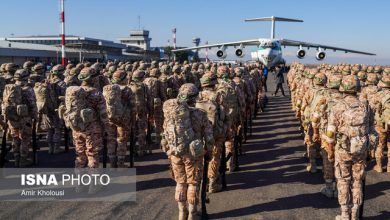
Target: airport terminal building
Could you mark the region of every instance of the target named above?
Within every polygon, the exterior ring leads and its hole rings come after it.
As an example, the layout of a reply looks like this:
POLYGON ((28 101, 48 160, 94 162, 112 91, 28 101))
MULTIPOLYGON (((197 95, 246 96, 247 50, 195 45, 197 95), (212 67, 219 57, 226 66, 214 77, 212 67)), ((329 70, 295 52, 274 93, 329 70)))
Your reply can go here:
MULTIPOLYGON (((72 62, 89 61, 96 62, 94 61, 119 60, 154 60, 160 58, 160 52, 157 50, 150 50, 150 38, 147 37, 148 43, 147 47, 137 47, 130 44, 120 43, 116 43, 112 41, 80 36, 67 36, 65 41, 66 47, 66 56, 68 60, 72 62)), ((40 36, 12 37, 0 38, 0 63, 12 62, 17 64, 21 64, 27 60, 46 63, 61 63, 61 37, 52 35, 53 36, 40 36)), ((139 36, 131 36, 127 39, 130 41, 137 37, 134 42, 138 43, 139 39, 139 36)), ((141 43, 146 43, 145 41, 141 43)))

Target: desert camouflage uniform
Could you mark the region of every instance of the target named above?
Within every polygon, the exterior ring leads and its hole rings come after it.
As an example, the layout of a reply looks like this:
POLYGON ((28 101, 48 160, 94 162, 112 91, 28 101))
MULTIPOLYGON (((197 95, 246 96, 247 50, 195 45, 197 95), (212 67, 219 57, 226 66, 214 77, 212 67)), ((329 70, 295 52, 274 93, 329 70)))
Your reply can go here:
MULTIPOLYGON (((64 149, 60 149, 61 131, 64 125, 62 121, 59 117, 58 112, 54 111, 47 114, 42 117, 45 118, 44 123, 46 123, 46 127, 48 128, 47 139, 49 147, 49 153, 53 153, 55 154, 62 153, 64 149)), ((54 90, 54 97, 49 98, 58 98, 53 100, 49 100, 54 103, 54 109, 58 109, 60 102, 58 97, 62 97, 65 96, 65 92, 67 87, 64 81, 60 78, 62 73, 63 72, 57 69, 59 68, 53 67, 49 79, 50 88, 54 90)))
MULTIPOLYGON (((176 184, 175 200, 178 202, 179 212, 179 219, 187 219, 187 215, 189 210, 189 219, 195 219, 197 202, 198 202, 197 193, 202 174, 202 155, 195 156, 190 153, 181 153, 181 155, 177 155, 170 147, 177 147, 175 146, 167 146, 168 141, 163 138, 162 143, 163 149, 166 151, 171 162, 171 166, 176 184), (188 211, 187 208, 187 201, 188 203, 188 211)), ((163 107, 164 111, 164 114, 170 114, 176 109, 172 109, 172 106, 180 106, 180 112, 176 112, 172 114, 184 115, 184 114, 190 113, 191 127, 194 133, 193 140, 203 140, 207 147, 211 147, 214 143, 213 136, 213 130, 211 124, 208 120, 207 115, 204 111, 189 106, 188 102, 192 100, 194 104, 198 90, 194 84, 184 84, 179 93, 179 97, 176 99, 171 99, 165 102, 163 107)), ((174 129, 167 127, 168 125, 166 121, 164 121, 164 137, 170 136, 166 132, 174 129)), ((169 118, 167 115, 165 119, 169 118)))
POLYGON ((147 95, 147 90, 145 84, 142 82, 145 74, 142 70, 138 70, 133 73, 132 78, 132 82, 130 82, 129 86, 131 90, 133 95, 132 94, 133 99, 131 103, 132 103, 132 112, 136 115, 134 116, 133 133, 137 137, 138 147, 137 151, 139 156, 143 156, 146 153, 151 153, 151 149, 147 146, 146 141, 147 120, 147 116, 150 110, 147 105, 149 97, 147 95))
POLYGON ((331 110, 330 112, 327 130, 327 143, 335 147, 335 175, 337 179, 338 199, 341 206, 341 214, 335 219, 358 219, 360 206, 363 200, 362 189, 362 181, 365 176, 366 159, 368 148, 368 112, 369 110, 367 102, 361 102, 356 95, 359 86, 358 80, 356 76, 351 75, 349 76, 344 76, 340 87, 340 91, 345 92, 343 96, 343 101, 339 101, 331 110), (347 110, 359 108, 353 112, 347 110))
POLYGON ((311 118, 313 129, 313 140, 321 145, 321 149, 323 162, 323 175, 325 182, 325 187, 321 189, 321 193, 329 197, 336 197, 337 193, 335 184, 334 167, 334 158, 329 159, 328 155, 334 155, 334 149, 330 149, 326 141, 326 129, 328 125, 328 119, 330 111, 336 103, 342 99, 342 95, 338 89, 340 85, 342 77, 341 75, 334 75, 330 73, 328 78, 327 87, 323 93, 319 93, 315 95, 316 103, 313 103, 312 110, 311 118))
POLYGON ((93 77, 94 70, 86 66, 81 72, 78 78, 83 82, 81 86, 87 93, 86 102, 89 108, 93 109, 97 117, 96 117, 94 121, 84 126, 86 126, 84 131, 72 131, 73 141, 75 148, 76 155, 75 166, 77 168, 82 168, 86 167, 93 168, 99 168, 99 152, 102 148, 104 132, 104 127, 108 127, 108 121, 106 109, 106 104, 102 93, 95 88, 91 86, 96 78, 88 78, 87 72, 92 72, 89 77, 93 77), (88 82, 88 84, 86 80, 90 80, 93 82, 88 82))
MULTIPOLYGON (((105 129, 107 136, 107 151, 110 162, 110 166, 113 168, 125 168, 125 159, 127 151, 127 141, 129 140, 132 122, 131 119, 132 115, 135 115, 130 110, 131 103, 132 97, 132 93, 130 89, 126 84, 127 84, 126 78, 127 74, 123 71, 119 70, 114 73, 112 77, 112 83, 119 85, 121 91, 121 95, 120 99, 124 109, 123 119, 122 123, 118 123, 109 119, 109 125, 105 129)), ((107 98, 106 101, 107 104, 107 98)))
MULTIPOLYGON (((23 167, 31 165, 31 161, 28 160, 29 148, 31 144, 31 140, 33 119, 37 119, 37 110, 35 94, 32 88, 28 85, 28 81, 29 73, 24 70, 18 70, 15 74, 15 84, 20 86, 22 90, 22 104, 27 105, 28 109, 28 116, 21 117, 16 121, 8 120, 8 125, 10 133, 12 137, 12 143, 15 160, 16 167, 23 167)), ((5 114, 4 108, 2 108, 2 114, 5 114)))
POLYGON ((161 141, 161 137, 163 122, 163 114, 162 110, 163 102, 167 100, 166 91, 162 85, 161 81, 159 79, 159 69, 155 68, 150 71, 149 78, 148 76, 144 81, 146 88, 148 100, 148 103, 147 103, 149 111, 148 117, 148 121, 154 129, 156 134, 156 143, 159 145, 161 141))
MULTIPOLYGON (((382 164, 384 155, 384 150, 386 147, 389 149, 390 143, 389 142, 388 120, 388 114, 384 114, 384 110, 387 110, 388 106, 383 106, 390 96, 390 75, 386 73, 382 78, 378 85, 382 90, 376 94, 373 98, 373 102, 376 108, 375 117, 375 130, 377 131, 379 138, 379 142, 376 148, 375 152, 376 166, 373 168, 378 172, 383 172, 382 164)), ((390 164, 388 161, 387 168, 387 172, 390 172, 390 164)), ((388 150, 387 157, 390 158, 390 154, 388 150)), ((390 69, 386 68, 389 72, 390 74, 390 69)))
POLYGON ((238 97, 236 91, 236 86, 233 81, 231 81, 228 77, 229 72, 227 66, 221 66, 217 68, 218 72, 218 79, 217 92, 221 92, 224 93, 225 100, 223 101, 228 108, 224 111, 227 112, 225 119, 225 124, 227 129, 226 132, 225 149, 226 147, 226 155, 230 154, 232 155, 227 163, 227 167, 230 172, 234 171, 236 168, 235 159, 238 155, 235 154, 234 145, 234 139, 237 132, 237 121, 239 120, 238 105, 238 97))

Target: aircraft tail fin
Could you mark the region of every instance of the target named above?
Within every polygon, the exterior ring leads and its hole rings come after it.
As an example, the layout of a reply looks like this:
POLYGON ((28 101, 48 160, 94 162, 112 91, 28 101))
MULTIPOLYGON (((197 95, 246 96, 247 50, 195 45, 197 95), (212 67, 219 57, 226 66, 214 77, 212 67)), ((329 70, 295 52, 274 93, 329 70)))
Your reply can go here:
POLYGON ((285 18, 272 16, 273 17, 263 17, 259 18, 245 19, 245 22, 258 21, 270 21, 272 22, 271 33, 271 39, 274 39, 275 35, 275 21, 290 22, 303 22, 303 20, 293 19, 289 18, 285 18))

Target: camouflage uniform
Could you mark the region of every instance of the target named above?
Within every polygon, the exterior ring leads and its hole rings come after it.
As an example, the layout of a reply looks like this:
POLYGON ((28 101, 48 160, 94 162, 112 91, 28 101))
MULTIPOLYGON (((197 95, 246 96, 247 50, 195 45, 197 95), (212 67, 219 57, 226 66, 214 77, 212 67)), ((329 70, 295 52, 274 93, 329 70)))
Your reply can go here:
POLYGON ((77 77, 80 72, 80 69, 78 68, 73 68, 69 70, 67 70, 69 74, 66 74, 64 81, 67 87, 68 86, 80 86, 81 84, 80 79, 79 81, 77 77))
MULTIPOLYGON (((113 74, 112 79, 112 83, 119 85, 121 92, 121 96, 120 98, 123 109, 123 114, 120 122, 114 120, 109 117, 109 125, 106 129, 107 139, 107 149, 111 167, 125 168, 125 160, 127 149, 127 142, 129 138, 130 134, 131 126, 131 117, 133 114, 130 110, 131 105, 132 95, 130 88, 126 86, 126 74, 123 70, 118 70, 113 74)), ((109 97, 105 98, 107 105, 107 111, 109 115, 111 109, 108 109, 108 106, 112 107, 116 107, 113 102, 114 106, 110 106, 111 103, 108 103, 109 97)), ((115 109, 112 110, 111 114, 115 114, 115 109)), ((106 97, 105 93, 103 92, 104 96, 106 97)))
MULTIPOLYGON (((351 75, 349 76, 344 76, 339 90, 344 93, 343 100, 339 102, 330 110, 329 121, 327 129, 327 141, 330 146, 335 148, 335 175, 337 179, 338 195, 339 204, 341 205, 341 215, 337 216, 336 219, 359 219, 359 209, 363 199, 362 190, 362 181, 365 175, 366 159, 368 148, 368 103, 360 101, 356 95, 359 88, 358 77, 351 75)), ((334 155, 327 155, 331 158, 334 155)))
POLYGON ((39 64, 41 63, 37 64, 32 68, 32 73, 29 78, 29 82, 31 86, 34 86, 36 82, 40 82, 44 80, 45 79, 44 72, 44 68, 43 64, 39 64))
POLYGON ((146 73, 140 70, 138 70, 133 73, 132 77, 132 81, 129 85, 133 95, 132 106, 132 112, 135 114, 134 119, 135 124, 133 126, 133 133, 136 135, 138 144, 138 156, 142 156, 146 153, 151 153, 151 149, 147 146, 146 141, 147 117, 149 110, 147 105, 149 97, 147 95, 147 90, 145 84, 143 83, 143 79, 146 73))
POLYGON ((167 100, 166 91, 162 85, 162 84, 158 77, 160 76, 159 69, 155 68, 150 71, 149 77, 148 77, 143 81, 146 87, 148 100, 149 102, 147 103, 149 111, 148 118, 148 122, 152 127, 153 125, 156 135, 156 143, 159 145, 161 141, 161 137, 163 122, 163 115, 162 108, 163 102, 167 100))
MULTIPOLYGON (((379 142, 376 148, 375 152, 376 166, 373 168, 378 172, 383 172, 382 164, 384 155, 384 150, 387 146, 388 149, 390 145, 388 139, 389 141, 388 120, 389 122, 387 110, 388 106, 386 105, 388 100, 390 96, 390 75, 386 73, 383 76, 378 85, 382 90, 376 94, 373 98, 373 102, 376 107, 375 118, 375 130, 377 131, 379 138, 379 142)), ((387 168, 387 172, 390 172, 390 164, 388 161, 387 168)), ((390 158, 389 149, 386 157, 390 158)), ((390 69, 388 69, 388 70, 390 74, 390 69)))
MULTIPOLYGON (((56 154, 64 152, 64 150, 60 148, 61 135, 61 131, 64 123, 60 119, 58 113, 55 111, 49 112, 43 117, 48 120, 44 120, 48 127, 47 139, 49 147, 49 154, 56 154)), ((58 97, 62 97, 65 96, 66 86, 65 82, 61 79, 64 70, 62 66, 56 66, 51 70, 51 74, 49 76, 49 82, 54 92, 54 97, 48 97, 56 99, 51 101, 53 102, 55 110, 56 108, 57 110, 60 104, 58 97)))
POLYGON ((378 104, 379 100, 376 97, 381 89, 377 86, 378 80, 377 75, 374 73, 369 73, 366 80, 366 85, 362 88, 358 98, 362 101, 368 101, 370 110, 369 126, 370 142, 370 156, 375 159, 375 149, 378 143, 378 134, 376 131, 375 126, 375 122, 374 118, 375 116, 375 112, 377 112, 378 104))
POLYGON ((334 155, 334 150, 330 149, 326 141, 326 129, 328 125, 328 120, 329 112, 336 103, 342 99, 342 94, 338 91, 341 81, 342 77, 339 75, 328 74, 327 90, 326 88, 322 93, 317 93, 314 98, 314 103, 312 104, 312 108, 311 121, 313 129, 313 141, 321 145, 321 149, 323 162, 323 175, 325 182, 325 187, 321 189, 321 193, 330 198, 332 197, 336 197, 337 193, 335 184, 334 167, 334 159, 329 159, 328 155, 334 155))
POLYGON ((78 77, 82 82, 81 88, 83 88, 86 92, 88 94, 85 101, 88 105, 88 107, 92 109, 97 117, 91 122, 87 124, 84 131, 72 131, 73 141, 75 145, 76 156, 75 165, 76 168, 83 168, 87 166, 90 168, 99 168, 99 152, 102 148, 102 144, 104 131, 103 127, 108 127, 108 121, 106 109, 106 104, 102 93, 92 86, 93 82, 96 78, 93 78, 95 70, 85 66, 78 77))
MULTIPOLYGON (((211 152, 211 159, 209 163, 208 171, 209 185, 209 192, 212 193, 218 192, 222 190, 222 185, 216 181, 219 179, 219 171, 221 159, 221 155, 222 147, 224 147, 226 129, 223 124, 225 117, 225 112, 228 108, 224 102, 226 98, 224 93, 217 92, 215 86, 217 82, 217 76, 210 72, 206 72, 200 81, 201 81, 202 90, 199 95, 197 106, 202 105, 202 101, 210 102, 215 105, 217 114, 215 118, 213 123, 214 127, 214 138, 215 142, 213 147, 208 151, 211 152)), ((208 112, 209 115, 212 112, 208 112)))
POLYGON ((202 171, 201 165, 202 165, 203 148, 197 147, 197 150, 192 153, 189 149, 196 139, 205 143, 206 147, 210 147, 214 144, 213 136, 213 132, 211 124, 208 120, 207 115, 204 111, 192 107, 198 94, 198 90, 194 84, 185 84, 179 89, 178 99, 171 99, 165 102, 163 107, 165 120, 164 123, 164 135, 162 141, 163 148, 167 153, 170 159, 173 172, 176 183, 175 199, 178 203, 179 211, 179 220, 187 219, 187 214, 189 213, 188 219, 197 219, 197 204, 198 200, 197 195, 197 188, 199 185, 201 179, 202 171), (187 141, 191 144, 183 146, 188 150, 178 151, 176 144, 180 140, 170 140, 171 136, 170 131, 176 133, 176 128, 171 128, 172 124, 168 122, 171 117, 175 117, 175 115, 184 116, 189 114, 190 121, 181 121, 183 127, 189 128, 182 132, 188 132, 185 134, 180 134, 191 139, 187 141), (187 201, 188 203, 188 211, 187 208, 187 201))
POLYGON ((238 109, 238 97, 235 89, 236 87, 233 81, 228 78, 228 68, 225 66, 221 66, 217 68, 218 79, 217 92, 225 93, 224 94, 225 99, 224 102, 227 107, 225 120, 226 130, 226 142, 225 140, 226 155, 232 155, 227 163, 227 167, 230 172, 235 171, 236 168, 235 159, 238 155, 235 154, 234 145, 234 139, 237 132, 237 122, 239 118, 238 109))
MULTIPOLYGON (((12 137, 12 143, 15 160, 15 167, 24 167, 32 164, 28 159, 29 147, 31 143, 32 127, 33 119, 37 119, 37 109, 35 95, 33 90, 28 84, 28 80, 29 74, 25 69, 21 69, 15 72, 15 84, 21 87, 21 93, 22 99, 20 104, 27 106, 28 113, 23 116, 17 115, 17 120, 14 120, 8 117, 6 109, 6 105, 8 97, 4 97, 2 105, 2 113, 8 121, 9 130, 12 137)), ((13 113, 16 114, 16 108, 13 113)))
POLYGON ((310 122, 311 106, 314 97, 315 91, 313 80, 318 71, 314 69, 307 71, 305 84, 307 81, 308 86, 304 88, 304 95, 302 99, 302 104, 300 110, 301 120, 302 126, 304 129, 304 143, 306 146, 307 154, 309 159, 309 163, 307 166, 307 171, 313 173, 317 172, 316 159, 315 159, 317 154, 316 152, 318 145, 316 142, 313 142, 313 129, 310 122))

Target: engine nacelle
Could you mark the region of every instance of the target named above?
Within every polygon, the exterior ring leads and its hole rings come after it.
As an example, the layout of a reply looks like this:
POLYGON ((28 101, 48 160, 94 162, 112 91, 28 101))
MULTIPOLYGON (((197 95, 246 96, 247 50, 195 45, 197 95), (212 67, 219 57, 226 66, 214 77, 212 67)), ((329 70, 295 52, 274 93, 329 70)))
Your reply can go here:
POLYGON ((306 51, 302 49, 301 49, 297 51, 297 56, 299 59, 303 59, 305 57, 306 53, 306 51))
POLYGON ((227 54, 225 50, 220 50, 222 49, 218 50, 216 54, 218 58, 223 59, 227 57, 227 54))
POLYGON ((236 48, 235 54, 237 57, 242 58, 245 56, 245 55, 242 48, 238 48, 237 50, 236 48))
POLYGON ((326 53, 322 51, 319 51, 316 55, 316 59, 319 61, 325 59, 326 57, 326 53))

